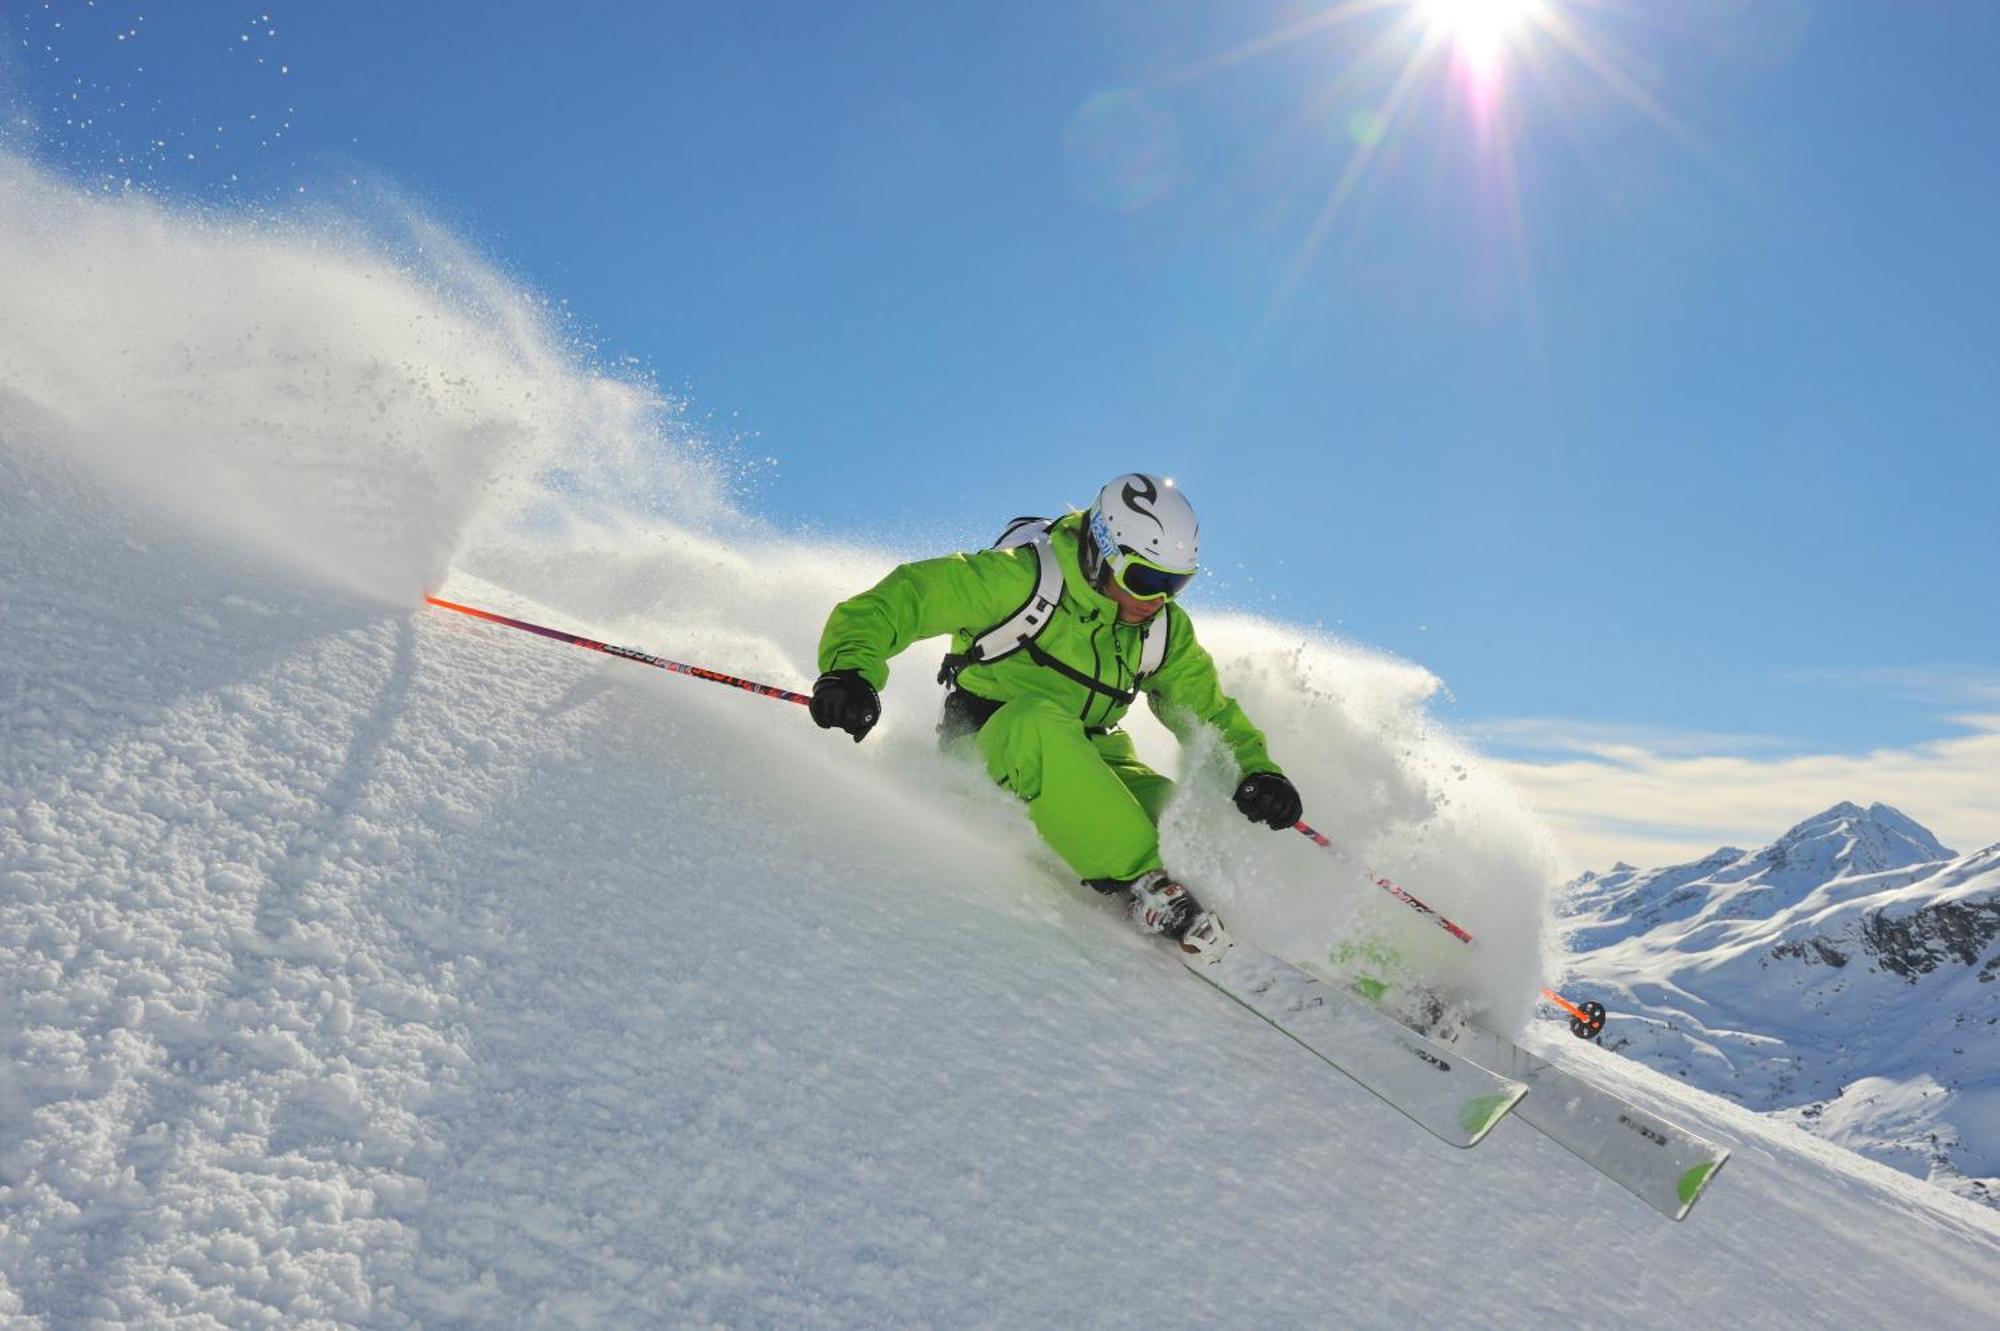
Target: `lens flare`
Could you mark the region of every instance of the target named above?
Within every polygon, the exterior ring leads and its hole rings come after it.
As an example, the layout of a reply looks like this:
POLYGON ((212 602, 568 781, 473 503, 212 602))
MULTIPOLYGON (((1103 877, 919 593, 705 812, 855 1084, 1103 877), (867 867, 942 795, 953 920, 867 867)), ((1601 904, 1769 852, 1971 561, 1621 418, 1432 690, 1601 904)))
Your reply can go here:
MULTIPOLYGON (((1225 74, 1294 46, 1323 46, 1335 62, 1325 82, 1311 93, 1300 118, 1319 129, 1331 158, 1299 179, 1334 178, 1325 200, 1309 218, 1243 356, 1244 368, 1276 331, 1280 314, 1309 279, 1326 243, 1352 203, 1408 157, 1416 134, 1439 138, 1439 152, 1462 152, 1512 238, 1521 288, 1532 304, 1525 205, 1515 164, 1517 141, 1554 115, 1578 133, 1576 89, 1568 86, 1579 72, 1602 85, 1722 172, 1737 177, 1632 69, 1617 32, 1662 7, 1647 0, 1311 0, 1287 7, 1288 21, 1151 79, 1149 93, 1225 74)), ((1089 145, 1098 137, 1073 128, 1070 137, 1089 145)), ((1087 156, 1070 144, 1073 159, 1087 156)))
POLYGON ((1434 31, 1453 45, 1459 58, 1481 79, 1489 79, 1497 74, 1501 58, 1512 35, 1542 8, 1542 0, 1417 0, 1417 7, 1434 31))

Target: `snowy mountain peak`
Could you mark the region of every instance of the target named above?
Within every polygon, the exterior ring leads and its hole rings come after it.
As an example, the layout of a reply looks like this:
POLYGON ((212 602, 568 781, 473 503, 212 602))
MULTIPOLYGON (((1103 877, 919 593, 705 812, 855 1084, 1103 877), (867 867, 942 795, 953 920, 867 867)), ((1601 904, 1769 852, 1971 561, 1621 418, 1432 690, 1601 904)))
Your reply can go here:
MULTIPOLYGON (((1741 919, 1767 917, 1793 906, 1829 882, 1960 858, 1921 824, 1891 806, 1877 802, 1868 807, 1846 800, 1796 824, 1773 842, 1754 852, 1726 845, 1695 861, 1656 869, 1639 869, 1622 860, 1605 873, 1587 872, 1564 886, 1565 914, 1590 914, 1605 922, 1617 921, 1615 932, 1622 937, 1671 921, 1696 917, 1741 919)), ((1611 937, 1601 927, 1590 931, 1581 946, 1604 946, 1611 937)))
POLYGON ((1725 845, 1699 860, 1658 869, 1637 869, 1623 862, 1604 874, 1587 873, 1565 886, 1562 910, 1569 917, 1589 920, 1572 931, 1572 945, 1580 950, 1598 949, 1676 921, 1693 930, 1705 922, 1771 919, 1793 908, 1830 883, 1958 859, 1917 821, 1886 804, 1861 805, 1845 800, 1793 826, 1778 839, 1753 853, 1725 845))
POLYGON ((1870 806, 1867 813, 1871 820, 1888 830, 1904 837, 1913 843, 1928 849, 1927 860, 1958 859, 1960 852, 1945 846, 1923 825, 1892 807, 1878 802, 1870 806))
POLYGON ((1795 826, 1752 855, 1722 850, 1695 864, 1604 874, 1566 897, 1575 977, 1612 1011, 1618 1033, 1606 1045, 1972 1197, 2000 1205, 2000 985, 2000 844, 1963 857, 1943 846, 1925 827, 1888 805, 1841 802, 1795 826))
POLYGON ((1943 846, 1928 829, 1892 807, 1878 802, 1864 809, 1853 802, 1841 802, 1791 828, 1780 838, 1751 859, 1750 873, 1780 875, 1794 887, 1810 889, 1838 877, 1874 873, 1955 858, 1957 853, 1943 846))

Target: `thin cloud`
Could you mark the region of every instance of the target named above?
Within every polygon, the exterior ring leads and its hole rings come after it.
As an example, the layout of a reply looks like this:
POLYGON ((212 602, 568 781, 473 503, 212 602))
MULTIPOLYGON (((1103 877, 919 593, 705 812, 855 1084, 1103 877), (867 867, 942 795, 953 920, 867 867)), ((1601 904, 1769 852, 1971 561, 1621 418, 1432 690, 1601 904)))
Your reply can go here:
POLYGON ((1797 749, 1796 743, 1777 736, 1751 733, 1687 731, 1661 727, 1611 724, 1556 718, 1514 718, 1484 721, 1465 730, 1468 736, 1486 747, 1545 754, 1588 754, 1616 761, 1634 754, 1687 756, 1797 749))
POLYGON ((1592 735, 1552 722, 1517 721, 1492 724, 1485 729, 1580 740, 1568 750, 1542 749, 1552 757, 1498 756, 1493 764, 1550 823, 1574 868, 1603 868, 1620 859, 1652 867, 1697 858, 1722 845, 1759 847, 1802 818, 1844 800, 1890 803, 1931 828, 1946 844, 1964 852, 2000 841, 2000 712, 1953 716, 1967 734, 1861 754, 1804 753, 1760 754, 1739 744, 1732 751, 1700 752, 1687 734, 1662 743, 1591 743, 1592 735))
POLYGON ((2000 670, 1974 665, 1944 664, 1925 666, 1889 667, 1824 667, 1782 671, 1778 678, 1790 682, 1885 694, 1911 701, 1947 706, 1983 706, 2000 701, 2000 670))

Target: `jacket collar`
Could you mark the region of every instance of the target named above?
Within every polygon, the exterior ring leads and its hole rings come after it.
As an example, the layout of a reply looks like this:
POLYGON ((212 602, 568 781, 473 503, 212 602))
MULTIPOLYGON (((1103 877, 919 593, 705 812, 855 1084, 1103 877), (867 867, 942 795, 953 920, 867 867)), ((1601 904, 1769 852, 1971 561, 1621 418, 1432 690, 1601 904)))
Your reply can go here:
POLYGON ((1084 609, 1086 616, 1093 610, 1111 624, 1118 624, 1118 606, 1116 602, 1090 584, 1083 574, 1080 565, 1080 543, 1084 514, 1072 513, 1057 521, 1050 529, 1051 544, 1062 569, 1067 594, 1084 609))

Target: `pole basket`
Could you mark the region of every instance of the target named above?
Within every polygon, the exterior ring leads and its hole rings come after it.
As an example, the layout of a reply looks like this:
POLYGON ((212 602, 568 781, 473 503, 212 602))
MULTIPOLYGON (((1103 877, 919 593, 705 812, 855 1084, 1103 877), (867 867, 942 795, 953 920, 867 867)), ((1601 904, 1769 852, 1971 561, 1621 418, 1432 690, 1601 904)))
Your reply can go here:
POLYGON ((1607 1014, 1604 1005, 1591 999, 1578 1005, 1578 1014, 1571 1017, 1569 1027, 1572 1034, 1578 1038, 1588 1040, 1595 1039, 1604 1029, 1607 1014))

